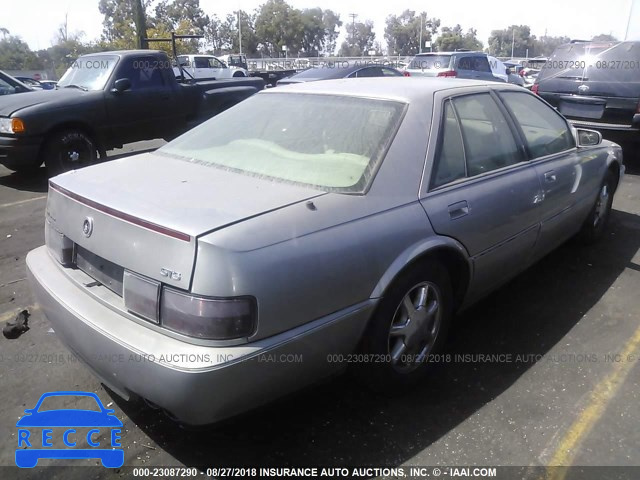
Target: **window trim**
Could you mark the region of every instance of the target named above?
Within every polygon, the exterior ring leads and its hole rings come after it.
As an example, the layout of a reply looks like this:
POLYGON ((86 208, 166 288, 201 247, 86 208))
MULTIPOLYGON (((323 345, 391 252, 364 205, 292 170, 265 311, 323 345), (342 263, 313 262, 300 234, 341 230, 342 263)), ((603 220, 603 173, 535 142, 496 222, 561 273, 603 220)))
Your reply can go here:
POLYGON ((466 91, 446 95, 440 102, 440 119, 437 132, 438 137, 432 159, 430 172, 428 172, 429 180, 427 188, 424 195, 428 195, 432 192, 437 192, 450 187, 468 183, 490 176, 503 174, 513 170, 521 168, 529 164, 529 160, 525 153, 521 148, 523 146, 518 132, 514 132, 513 120, 509 114, 503 110, 502 104, 494 98, 495 92, 493 88, 484 90, 466 91), (468 176, 467 170, 466 149, 464 137, 460 123, 460 119, 453 103, 453 99, 473 95, 481 95, 488 94, 493 99, 504 118, 508 126, 513 139, 516 144, 520 161, 516 163, 485 172, 472 176, 468 176), (459 130, 463 140, 463 148, 465 163, 465 177, 434 187, 433 182, 436 163, 439 159, 441 148, 442 139, 444 134, 443 123, 445 105, 447 101, 451 101, 451 105, 454 111, 458 125, 459 130))
POLYGON ((577 148, 577 143, 573 134, 572 126, 565 117, 560 114, 556 109, 542 98, 536 95, 524 91, 520 91, 512 89, 495 90, 494 92, 500 103, 504 108, 513 122, 521 141, 527 160, 531 162, 536 162, 550 158, 554 158, 558 155, 573 151, 577 148), (513 93, 521 95, 527 95, 544 104, 550 108, 564 123, 567 128, 573 141, 573 145, 567 149, 541 156, 534 157, 529 148, 528 142, 520 124, 517 120, 515 114, 502 96, 503 93, 513 93))
POLYGON ((429 190, 434 190, 453 183, 469 178, 467 168, 465 144, 464 138, 460 126, 460 121, 456 110, 450 98, 446 98, 442 104, 440 119, 440 125, 444 125, 446 121, 446 112, 447 104, 449 104, 455 118, 457 127, 458 134, 461 140, 463 157, 464 171, 464 177, 460 178, 435 186, 435 174, 440 164, 440 159, 443 147, 444 140, 445 128, 441 128, 439 129, 435 155, 429 182, 429 190))

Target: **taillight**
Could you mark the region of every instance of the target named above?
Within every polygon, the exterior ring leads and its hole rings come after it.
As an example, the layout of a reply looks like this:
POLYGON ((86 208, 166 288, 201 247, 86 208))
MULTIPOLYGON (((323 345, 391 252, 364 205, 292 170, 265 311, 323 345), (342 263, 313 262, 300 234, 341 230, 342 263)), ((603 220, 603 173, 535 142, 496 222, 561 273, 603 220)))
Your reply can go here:
POLYGON ((410 72, 406 71, 401 72, 403 73, 403 76, 408 77, 412 76, 411 75, 410 72))
POLYGON ((439 72, 437 75, 437 77, 457 77, 457 72, 453 70, 449 70, 447 71, 439 72))
POLYGON ((125 270, 123 285, 124 303, 127 310, 173 331, 196 338, 214 340, 228 340, 249 337, 256 331, 257 307, 255 299, 251 297, 217 298, 199 296, 163 286, 159 282, 125 270))
POLYGON ((210 298, 195 296, 166 287, 162 291, 160 306, 160 312, 161 324, 168 329, 193 337, 204 339, 223 340, 237 339, 251 336, 254 332, 256 327, 256 303, 254 297, 218 298, 210 298))
POLYGON ((535 83, 534 84, 531 89, 532 93, 538 95, 539 85, 540 84, 535 83))

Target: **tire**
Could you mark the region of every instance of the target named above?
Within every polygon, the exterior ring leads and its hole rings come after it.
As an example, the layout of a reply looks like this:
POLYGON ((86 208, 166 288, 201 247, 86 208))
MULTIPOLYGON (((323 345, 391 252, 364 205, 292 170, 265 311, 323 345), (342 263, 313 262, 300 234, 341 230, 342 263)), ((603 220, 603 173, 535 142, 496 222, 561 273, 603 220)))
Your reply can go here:
POLYGON ((42 162, 36 164, 34 163, 28 164, 30 163, 24 164, 17 164, 7 168, 21 175, 25 176, 29 176, 34 175, 38 173, 42 162))
POLYGON ((578 240, 585 244, 592 244, 599 240, 603 235, 609 220, 616 184, 614 176, 611 171, 607 171, 599 190, 597 198, 594 205, 577 236, 578 240))
POLYGON ((57 132, 51 135, 47 141, 44 150, 44 161, 49 171, 50 177, 67 171, 84 167, 95 163, 97 159, 97 147, 91 138, 85 133, 79 130, 71 129, 57 132))
POLYGON ((446 339, 453 311, 453 295, 449 274, 442 264, 434 259, 420 262, 396 279, 381 300, 366 329, 361 344, 362 362, 357 363, 355 369, 356 376, 367 386, 376 391, 384 392, 393 391, 414 385, 424 379, 429 369, 429 357, 440 351, 446 339))
POLYGON ((233 77, 245 77, 245 75, 241 72, 235 72, 233 75, 233 77))

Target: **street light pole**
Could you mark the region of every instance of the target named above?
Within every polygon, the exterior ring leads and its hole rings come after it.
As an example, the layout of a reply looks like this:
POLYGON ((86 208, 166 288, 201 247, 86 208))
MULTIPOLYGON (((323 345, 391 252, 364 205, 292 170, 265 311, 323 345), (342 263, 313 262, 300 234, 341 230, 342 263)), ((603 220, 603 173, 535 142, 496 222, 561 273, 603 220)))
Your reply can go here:
POLYGON ((515 58, 514 57, 514 53, 515 37, 515 27, 513 27, 512 30, 512 44, 511 55, 511 59, 515 58))
POLYGON ((625 34, 625 41, 629 39, 628 38, 630 23, 633 10, 634 2, 636 0, 630 0, 630 4, 627 23, 625 34))

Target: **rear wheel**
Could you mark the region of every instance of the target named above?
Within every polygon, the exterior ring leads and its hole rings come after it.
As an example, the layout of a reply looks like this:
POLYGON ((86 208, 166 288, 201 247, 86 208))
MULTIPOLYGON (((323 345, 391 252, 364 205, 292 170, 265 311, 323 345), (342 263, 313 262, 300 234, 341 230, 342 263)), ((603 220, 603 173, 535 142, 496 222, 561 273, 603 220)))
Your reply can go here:
POLYGON ((233 74, 233 77, 243 77, 245 76, 243 72, 238 71, 233 74))
POLYGON ((385 294, 371 320, 362 342, 363 363, 358 364, 356 371, 366 384, 376 390, 382 391, 412 385, 424 378, 433 355, 441 349, 445 341, 451 319, 453 299, 451 284, 447 270, 437 260, 422 261, 397 279, 385 294))
POLYGON ((601 238, 604 232, 610 216, 615 188, 615 179, 612 172, 608 171, 600 187, 596 201, 590 213, 584 223, 578 235, 578 239, 585 243, 590 244, 595 242, 601 238))
POLYGON ((84 132, 77 130, 64 130, 55 133, 48 139, 44 151, 44 160, 51 176, 71 170, 80 168, 95 163, 97 159, 97 147, 91 138, 84 132))

